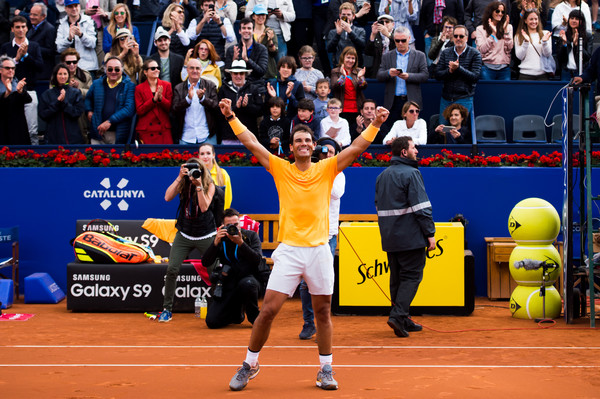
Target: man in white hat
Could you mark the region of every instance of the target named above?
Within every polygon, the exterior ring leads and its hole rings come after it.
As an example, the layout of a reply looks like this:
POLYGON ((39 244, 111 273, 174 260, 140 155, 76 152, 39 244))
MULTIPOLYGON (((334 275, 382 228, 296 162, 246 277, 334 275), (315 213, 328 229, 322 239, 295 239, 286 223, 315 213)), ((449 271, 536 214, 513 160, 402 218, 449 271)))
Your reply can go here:
POLYGON ((169 33, 161 26, 159 26, 154 35, 154 43, 158 51, 149 56, 150 58, 156 61, 160 67, 160 74, 159 79, 170 82, 172 87, 174 87, 181 82, 181 73, 184 63, 184 58, 178 54, 170 51, 170 45, 171 41, 169 33))
MULTIPOLYGON (((232 76, 230 81, 225 82, 218 93, 219 101, 224 98, 230 99, 232 104, 232 109, 245 126, 249 126, 256 131, 257 125, 257 118, 261 111, 264 100, 263 95, 258 92, 256 86, 247 80, 247 76, 253 71, 248 69, 244 60, 234 60, 230 68, 224 70, 232 76)), ((228 124, 222 119, 223 125, 220 131, 222 135, 222 144, 241 144, 228 124)))

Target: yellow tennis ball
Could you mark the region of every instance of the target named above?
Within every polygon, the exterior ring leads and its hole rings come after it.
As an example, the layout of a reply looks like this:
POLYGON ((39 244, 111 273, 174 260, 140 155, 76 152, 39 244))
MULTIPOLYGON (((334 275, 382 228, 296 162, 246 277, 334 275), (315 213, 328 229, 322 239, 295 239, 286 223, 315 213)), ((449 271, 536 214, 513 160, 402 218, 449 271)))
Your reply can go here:
POLYGON ((540 287, 517 286, 513 292, 510 299, 510 308, 512 317, 522 319, 532 319, 546 317, 552 319, 559 317, 562 306, 560 295, 553 285, 546 287, 545 306, 545 316, 543 310, 543 303, 544 297, 540 296, 540 287))
POLYGON ((560 226, 560 218, 555 208, 548 202, 539 198, 528 198, 519 202, 512 210, 509 216, 508 223, 508 229, 513 239, 519 244, 525 245, 550 244, 555 240, 559 232, 560 226))
POLYGON ((558 250, 552 245, 543 245, 531 246, 517 245, 513 250, 510 256, 509 263, 509 267, 510 273, 514 280, 520 285, 541 287, 543 277, 543 262, 545 262, 548 273, 546 281, 546 285, 553 285, 559 276, 561 268, 561 260, 558 250))

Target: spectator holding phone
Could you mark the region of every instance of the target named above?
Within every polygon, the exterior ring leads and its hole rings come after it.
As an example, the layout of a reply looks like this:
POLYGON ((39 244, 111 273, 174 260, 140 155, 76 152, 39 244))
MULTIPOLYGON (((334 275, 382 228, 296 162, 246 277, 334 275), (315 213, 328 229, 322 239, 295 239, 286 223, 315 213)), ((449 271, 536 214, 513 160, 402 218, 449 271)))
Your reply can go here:
POLYGON ((353 4, 346 2, 339 7, 339 19, 335 21, 335 28, 330 30, 327 35, 327 51, 334 54, 333 57, 334 60, 338 59, 346 47, 354 47, 357 53, 361 54, 357 60, 357 65, 362 65, 362 54, 364 51, 366 43, 366 33, 364 29, 353 24, 355 17, 355 9, 353 4))
POLYGON ((118 57, 123 63, 124 71, 133 83, 138 83, 138 74, 141 73, 143 61, 142 57, 139 54, 139 46, 134 37, 133 37, 128 29, 124 28, 118 31, 113 41, 110 52, 106 54, 105 61, 112 56, 118 57))
POLYGON ((422 97, 420 84, 427 81, 429 74, 426 61, 425 54, 420 51, 410 48, 410 31, 404 27, 399 27, 394 32, 393 36, 396 48, 396 51, 391 51, 383 56, 377 75, 378 81, 385 82, 384 103, 384 107, 390 110, 390 116, 386 124, 389 128, 396 120, 400 119, 402 108, 407 101, 412 101, 421 106, 422 104, 422 97))
POLYGON ((443 115, 444 118, 449 121, 450 125, 438 125, 433 133, 428 138, 428 144, 471 144, 470 129, 466 126, 469 114, 466 108, 459 104, 455 103, 450 105, 444 110, 443 115))
MULTIPOLYGON (((249 0, 246 6, 245 17, 250 17, 253 12, 255 5, 262 4, 267 7, 268 16, 265 25, 273 29, 276 33, 278 45, 278 59, 287 55, 287 43, 291 38, 291 23, 296 19, 296 15, 292 0, 249 0)), ((308 2, 306 6, 310 6, 308 2)))

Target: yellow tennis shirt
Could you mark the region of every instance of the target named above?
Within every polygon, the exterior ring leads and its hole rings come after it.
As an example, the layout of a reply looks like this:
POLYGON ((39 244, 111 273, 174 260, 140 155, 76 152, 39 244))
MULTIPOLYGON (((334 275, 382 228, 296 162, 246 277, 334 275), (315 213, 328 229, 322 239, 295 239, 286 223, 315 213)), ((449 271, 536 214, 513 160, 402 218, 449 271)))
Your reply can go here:
POLYGON ((337 156, 313 163, 309 169, 303 172, 289 162, 271 154, 269 158, 269 171, 273 177, 278 192, 280 209, 278 241, 292 246, 313 247, 327 243, 329 230, 329 203, 334 180, 338 173, 337 166, 337 156))

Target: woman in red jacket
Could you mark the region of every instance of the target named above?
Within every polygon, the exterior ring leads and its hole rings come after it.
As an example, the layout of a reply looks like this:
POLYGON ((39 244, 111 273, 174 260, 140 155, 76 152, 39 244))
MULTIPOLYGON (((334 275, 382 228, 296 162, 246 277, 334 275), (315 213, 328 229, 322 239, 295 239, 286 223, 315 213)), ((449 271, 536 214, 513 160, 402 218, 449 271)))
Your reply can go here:
POLYGON ((141 82, 135 89, 135 100, 138 119, 136 130, 139 140, 144 144, 173 144, 171 133, 171 123, 169 117, 172 99, 172 89, 170 83, 158 79, 160 72, 160 68, 157 62, 152 59, 147 59, 142 66, 141 82))

